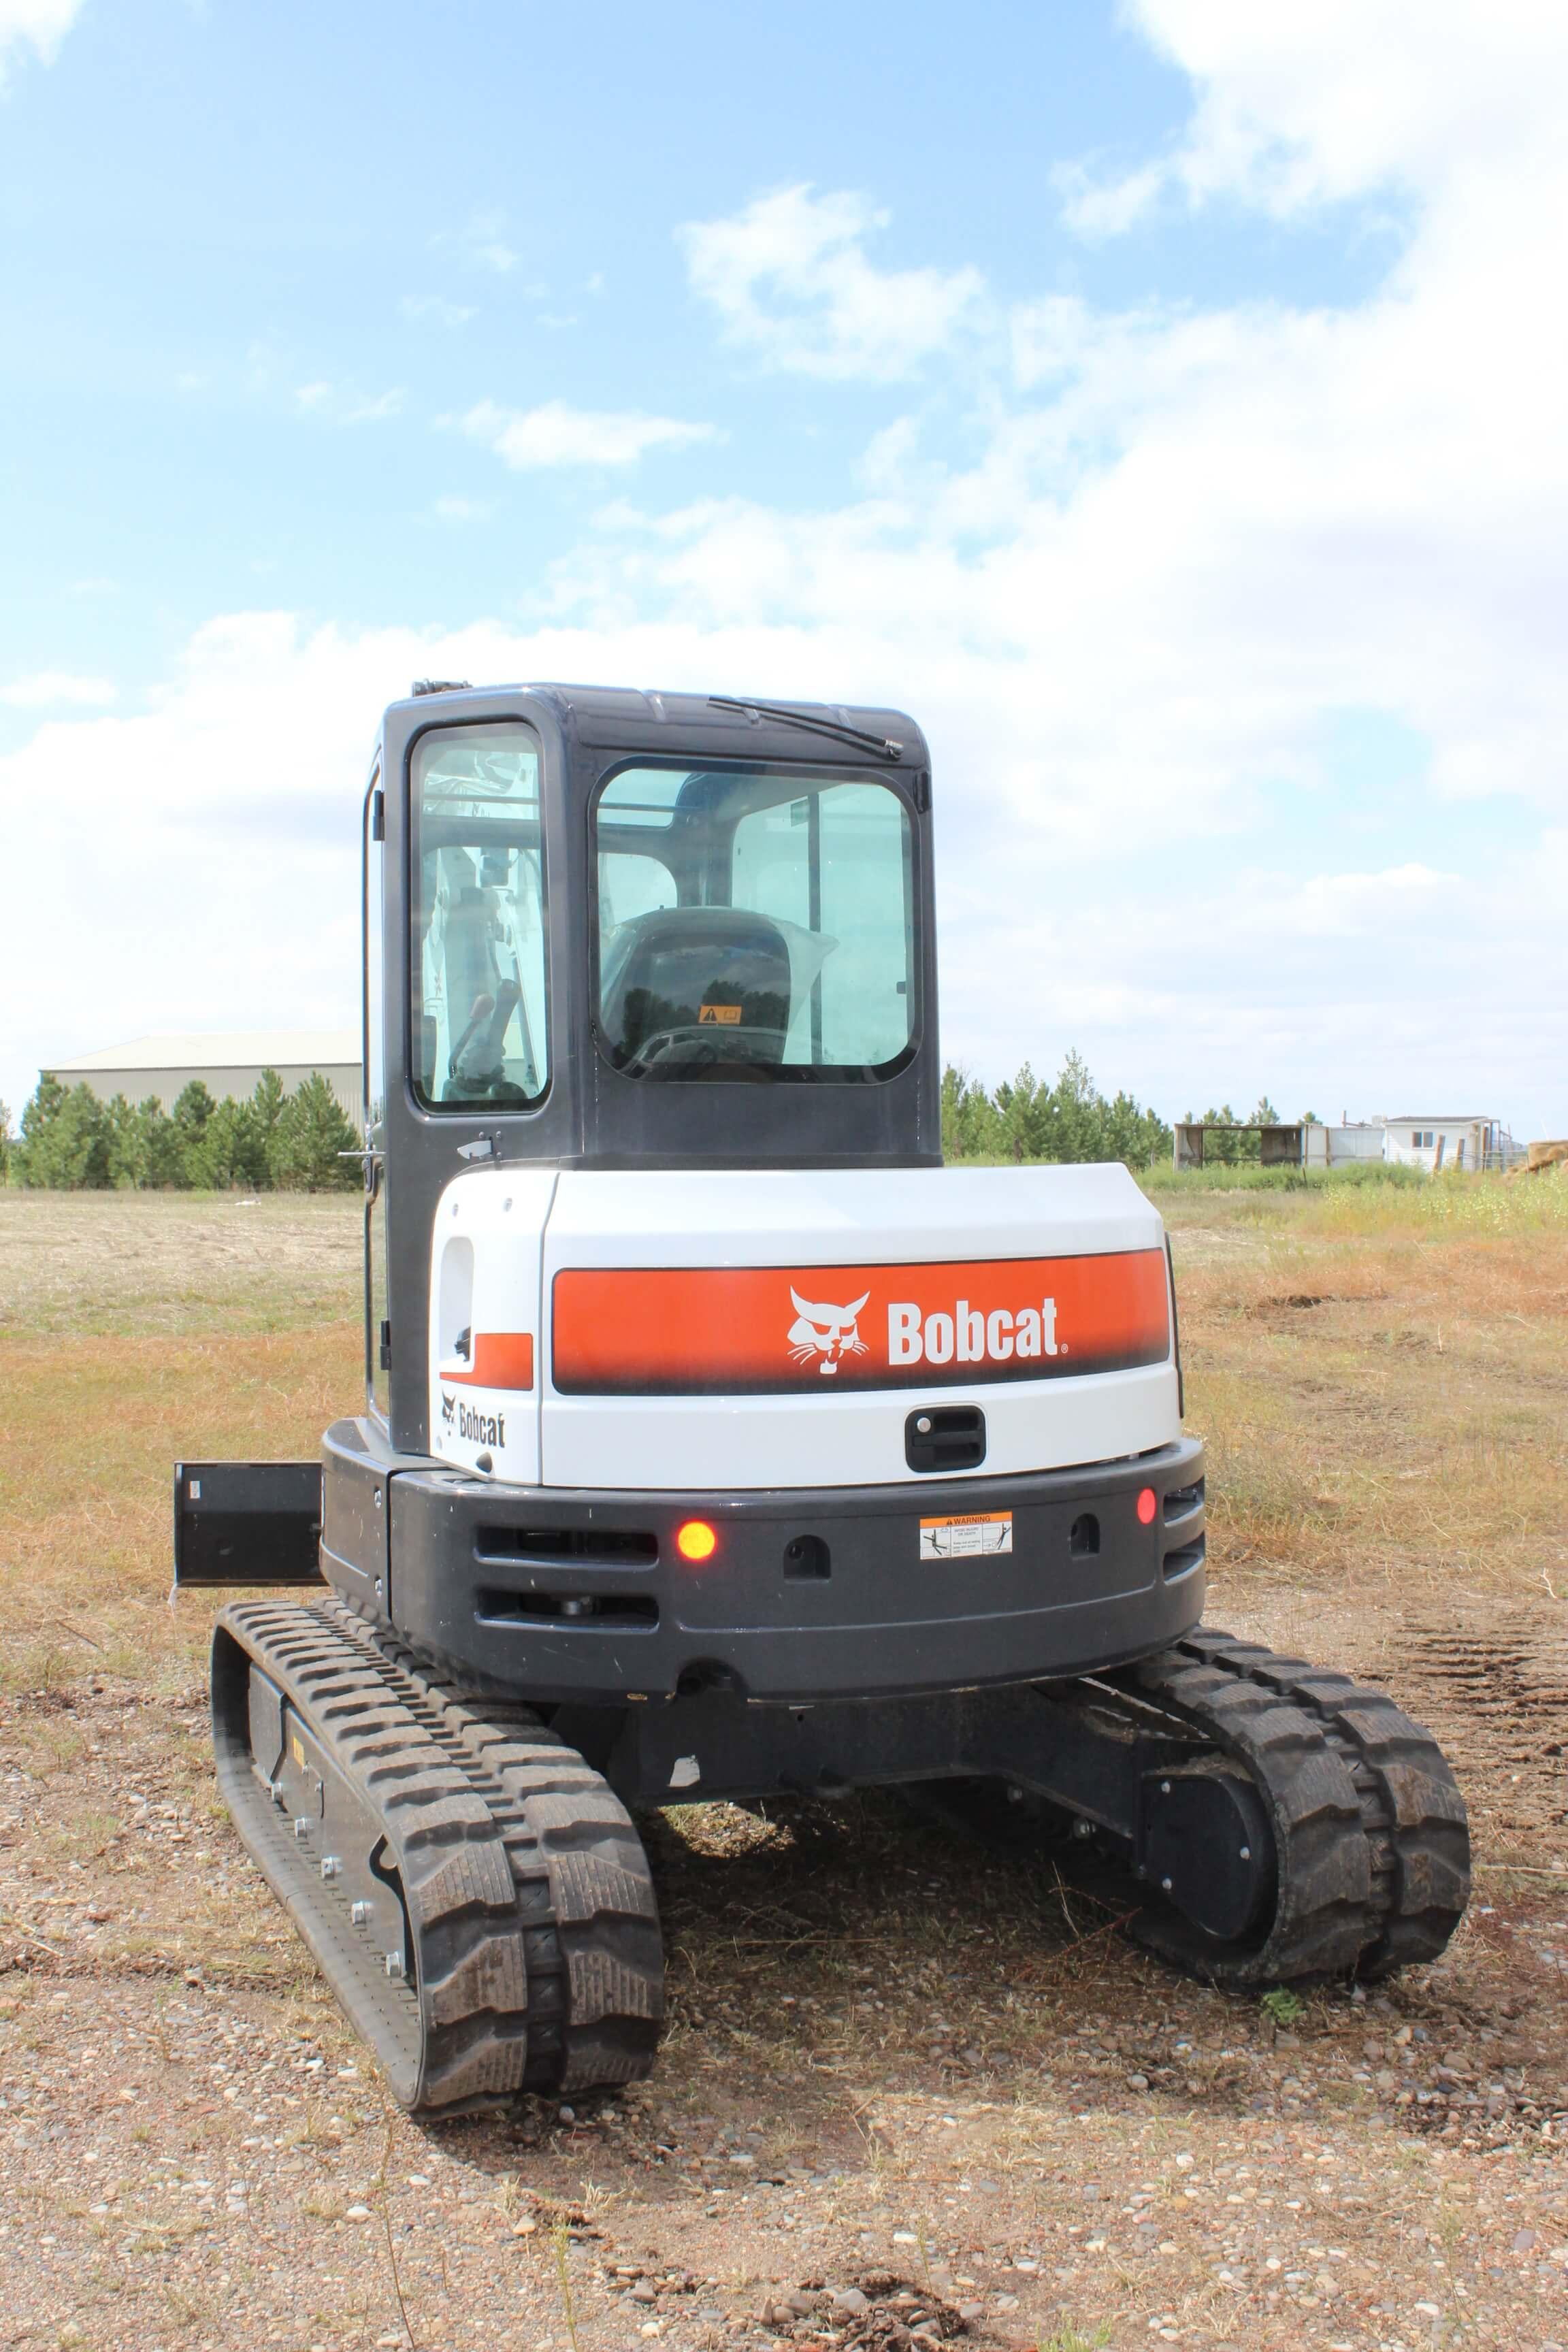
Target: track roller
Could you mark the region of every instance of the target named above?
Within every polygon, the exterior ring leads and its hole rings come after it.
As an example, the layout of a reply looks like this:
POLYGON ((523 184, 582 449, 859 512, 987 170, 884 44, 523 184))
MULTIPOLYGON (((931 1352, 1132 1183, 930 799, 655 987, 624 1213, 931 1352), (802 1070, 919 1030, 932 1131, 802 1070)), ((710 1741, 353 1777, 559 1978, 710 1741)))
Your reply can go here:
POLYGON ((225 1609, 215 1630, 211 1683, 218 1782, 242 1838, 297 1924, 357 2031, 376 2049, 399 2103, 415 2113, 447 2116, 503 2105, 523 2090, 559 2094, 639 2079, 652 2065, 663 2011, 662 1946, 647 1859, 628 1816, 604 1780, 521 1705, 453 1691, 435 1680, 333 1600, 314 1604, 251 1602, 225 1609))

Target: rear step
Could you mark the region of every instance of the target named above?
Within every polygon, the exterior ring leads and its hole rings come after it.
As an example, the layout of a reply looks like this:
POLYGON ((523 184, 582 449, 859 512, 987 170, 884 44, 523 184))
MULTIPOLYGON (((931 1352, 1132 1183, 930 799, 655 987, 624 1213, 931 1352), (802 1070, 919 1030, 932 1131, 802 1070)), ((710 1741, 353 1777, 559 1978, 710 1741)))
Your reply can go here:
POLYGON ((603 1779, 519 1704, 474 1697, 439 1685, 334 1601, 310 1605, 257 1601, 226 1608, 216 1625, 211 1681, 219 1785, 245 1843, 296 1922, 356 2030, 375 2048, 400 2104, 418 2113, 450 2115, 504 2105, 522 2090, 556 2094, 641 2078, 653 2063, 663 2011, 662 1948, 647 1860, 626 1811, 603 1779))

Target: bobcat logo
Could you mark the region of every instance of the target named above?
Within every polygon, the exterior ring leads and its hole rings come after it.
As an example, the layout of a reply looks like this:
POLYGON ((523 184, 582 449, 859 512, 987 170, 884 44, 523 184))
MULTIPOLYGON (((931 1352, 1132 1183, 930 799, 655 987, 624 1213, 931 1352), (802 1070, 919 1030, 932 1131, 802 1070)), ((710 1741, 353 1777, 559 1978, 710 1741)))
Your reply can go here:
POLYGON ((857 1318, 868 1303, 869 1292, 845 1307, 807 1302, 792 1286, 791 1297, 798 1317, 788 1333, 789 1352, 793 1360, 803 1365, 818 1357, 817 1370, 823 1376, 836 1376, 842 1358, 869 1351, 858 1334, 857 1318))
POLYGON ((444 1429, 450 1430, 454 1423, 457 1400, 446 1391, 441 1391, 441 1412, 444 1429))

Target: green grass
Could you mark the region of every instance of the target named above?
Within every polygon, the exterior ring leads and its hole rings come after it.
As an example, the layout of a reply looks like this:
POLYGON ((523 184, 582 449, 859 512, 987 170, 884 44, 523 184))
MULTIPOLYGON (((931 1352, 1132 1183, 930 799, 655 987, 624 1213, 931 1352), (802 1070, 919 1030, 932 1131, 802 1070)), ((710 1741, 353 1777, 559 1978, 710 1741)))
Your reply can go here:
POLYGON ((1307 2012, 1307 2005, 1299 1993, 1288 1987, 1278 1986, 1264 1993, 1258 2006, 1277 2027, 1289 2028, 1296 2024, 1307 2012))
POLYGON ((1563 1234, 1568 1232, 1568 1166, 1531 1175, 1425 1175, 1406 1168, 1369 1163, 1333 1171, 1249 1168, 1144 1171, 1137 1176, 1140 1185, 1165 1213, 1185 1210, 1201 1217, 1225 1201, 1245 1217, 1255 1201, 1257 1216, 1271 1223, 1284 1216, 1280 1231, 1336 1240, 1406 1238, 1413 1241, 1563 1234))
POLYGON ((1415 1188, 1396 1196, 1340 1193, 1318 1202, 1317 1224, 1326 1234, 1361 1233, 1373 1235, 1402 1230, 1453 1238, 1568 1234, 1568 1167, 1556 1167, 1536 1174, 1509 1177, 1447 1175, 1421 1180, 1415 1188))
POLYGON ((1140 1184, 1150 1192, 1184 1194, 1237 1191, 1272 1192, 1328 1192, 1346 1189, 1419 1191, 1433 1181, 1418 1170, 1395 1163, 1365 1160, 1329 1170, 1241 1163, 1232 1166, 1213 1163, 1198 1169, 1177 1170, 1166 1163, 1136 1173, 1140 1184))

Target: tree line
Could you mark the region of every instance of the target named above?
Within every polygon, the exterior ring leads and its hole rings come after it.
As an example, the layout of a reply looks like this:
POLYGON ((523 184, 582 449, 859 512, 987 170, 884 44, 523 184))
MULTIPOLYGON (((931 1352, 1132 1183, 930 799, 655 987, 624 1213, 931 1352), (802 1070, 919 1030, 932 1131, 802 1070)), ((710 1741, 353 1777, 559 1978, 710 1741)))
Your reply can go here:
POLYGON ((58 1078, 45 1076, 22 1113, 19 1138, 11 1137, 9 1114, 0 1103, 0 1178, 35 1189, 320 1190, 354 1187, 363 1181, 357 1156, 361 1143, 323 1076, 313 1072, 290 1095, 276 1071, 266 1069, 249 1097, 216 1099, 199 1078, 189 1082, 168 1112, 153 1095, 134 1105, 121 1093, 104 1103, 84 1084, 68 1089, 58 1078))
POLYGON ((1003 1081, 991 1092, 964 1070, 950 1065, 944 1072, 942 1093, 942 1130, 944 1157, 950 1160, 998 1160, 1084 1162, 1121 1160, 1136 1171, 1172 1158, 1173 1131, 1153 1110, 1142 1108, 1125 1090, 1108 1099, 1100 1092, 1083 1059, 1070 1052, 1054 1085, 1037 1079, 1027 1061, 1011 1081, 1003 1081))
MULTIPOLYGON (((0 1181, 49 1189, 347 1189, 360 1184, 359 1139, 324 1077, 314 1073, 290 1095, 269 1068, 248 1098, 216 1100, 201 1079, 189 1083, 168 1113, 153 1096, 133 1105, 121 1094, 104 1104, 85 1084, 68 1089, 58 1078, 44 1076, 22 1114, 20 1138, 11 1137, 9 1114, 0 1103, 0 1181)), ((1069 1053, 1054 1085, 1037 1079, 1029 1064, 991 1091, 960 1066, 947 1066, 942 1086, 942 1143, 947 1160, 1081 1162, 1121 1160, 1136 1171, 1172 1160, 1172 1128, 1124 1091, 1106 1098, 1078 1053, 1069 1053)), ((1215 1134, 1206 1140, 1205 1160, 1229 1165, 1258 1159, 1257 1135, 1215 1134)), ((1278 1124, 1279 1115, 1265 1096, 1252 1114, 1252 1124, 1278 1124)), ((1227 1105, 1204 1112, 1205 1122, 1234 1122, 1236 1115, 1227 1105)))

